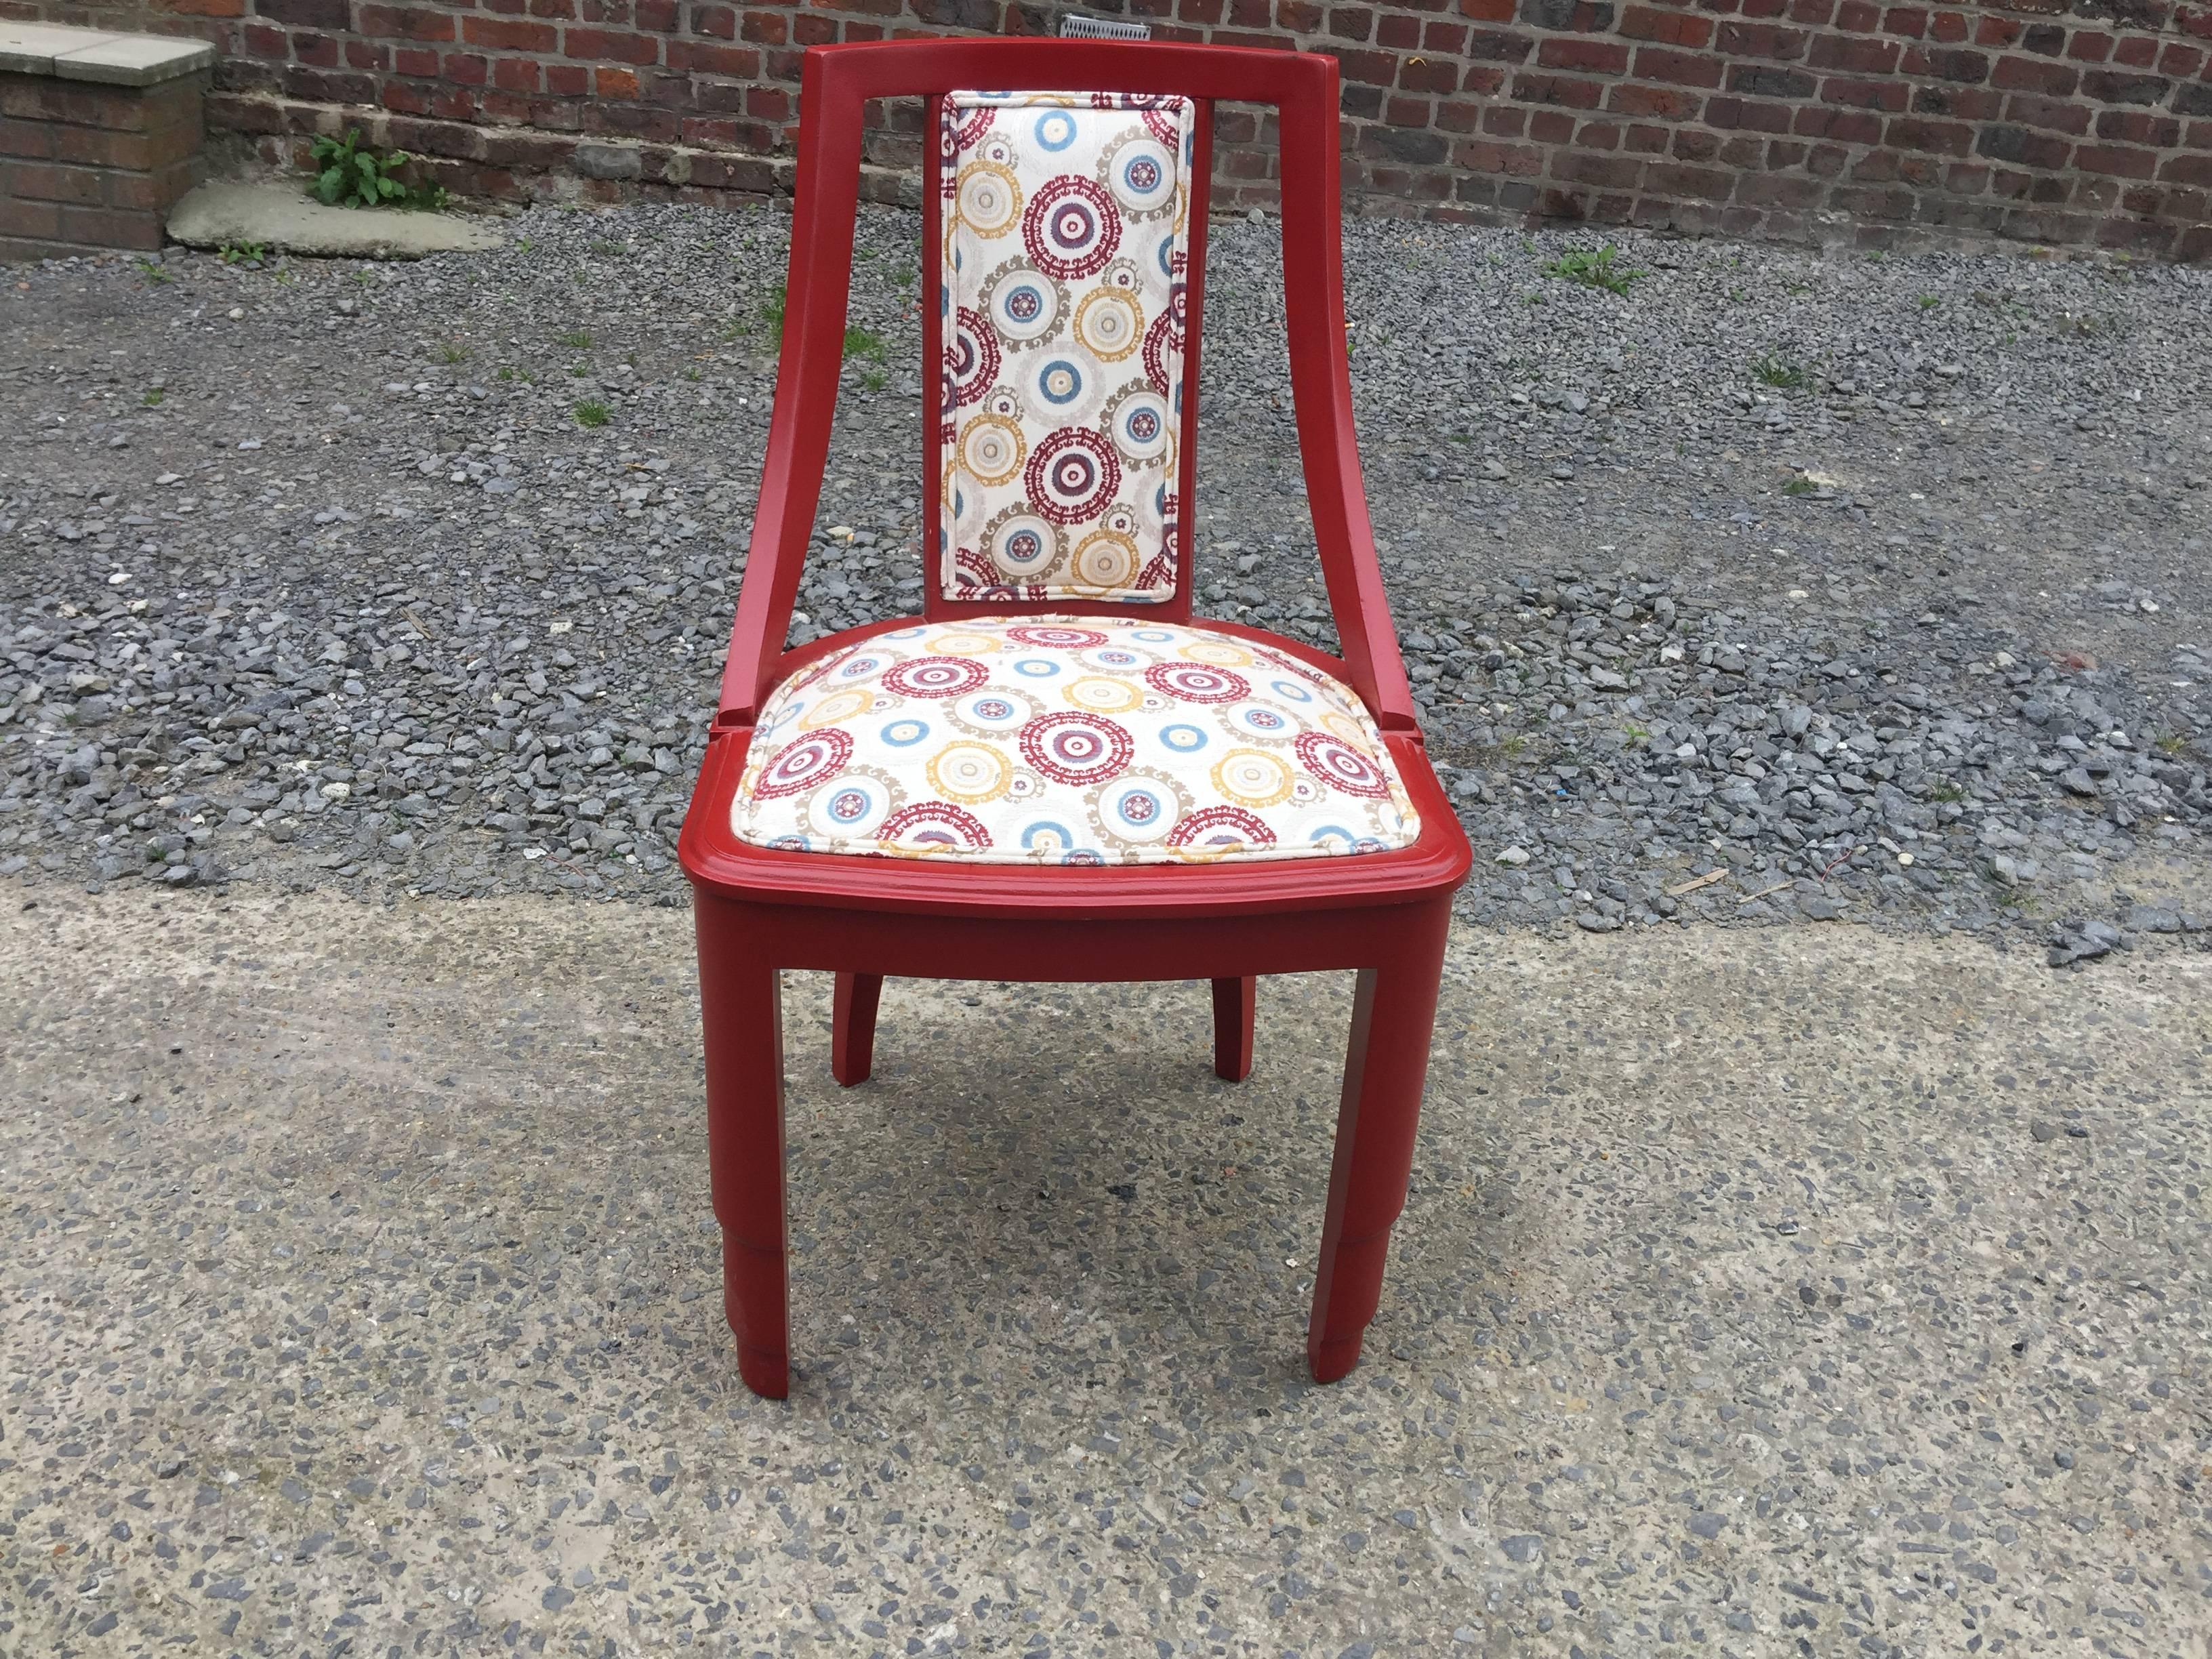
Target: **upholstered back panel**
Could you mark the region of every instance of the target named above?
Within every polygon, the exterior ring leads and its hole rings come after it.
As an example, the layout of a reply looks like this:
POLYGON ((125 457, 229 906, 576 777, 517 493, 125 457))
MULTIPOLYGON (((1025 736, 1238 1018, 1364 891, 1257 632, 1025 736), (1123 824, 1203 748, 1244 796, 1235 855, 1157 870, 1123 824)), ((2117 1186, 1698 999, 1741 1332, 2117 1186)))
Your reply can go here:
POLYGON ((943 342, 940 525, 944 597, 954 599, 1166 601, 1176 590, 1188 223, 1194 119, 1189 99, 1108 94, 959 92, 943 100, 939 136, 942 199, 941 337, 943 342))

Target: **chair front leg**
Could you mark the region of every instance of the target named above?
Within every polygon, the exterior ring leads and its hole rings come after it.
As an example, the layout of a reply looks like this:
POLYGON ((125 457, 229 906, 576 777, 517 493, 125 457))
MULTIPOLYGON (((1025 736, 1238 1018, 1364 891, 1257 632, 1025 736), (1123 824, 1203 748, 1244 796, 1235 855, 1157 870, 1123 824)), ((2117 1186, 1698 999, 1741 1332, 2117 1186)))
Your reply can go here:
POLYGON ((785 1398, 789 1384, 783 1121, 783 1065, 778 971, 760 959, 723 908, 703 901, 697 907, 713 1204, 723 1233, 726 1316, 738 1343, 740 1374, 754 1393, 770 1399, 785 1398))
POLYGON ((866 1080, 872 1073, 872 1044, 882 983, 882 975, 840 972, 836 975, 833 999, 833 1074, 839 1085, 851 1087, 866 1080))
POLYGON ((1251 976, 1238 978, 1218 978, 1212 981, 1216 1075, 1227 1080, 1242 1081, 1249 1077, 1253 1066, 1256 978, 1251 976))
POLYGON ((1442 923, 1408 943, 1407 953, 1389 965, 1359 971, 1308 1340, 1309 1365, 1316 1382, 1334 1382, 1348 1373, 1358 1361, 1364 1332, 1377 1309, 1390 1231, 1406 1201, 1442 966, 1442 923))

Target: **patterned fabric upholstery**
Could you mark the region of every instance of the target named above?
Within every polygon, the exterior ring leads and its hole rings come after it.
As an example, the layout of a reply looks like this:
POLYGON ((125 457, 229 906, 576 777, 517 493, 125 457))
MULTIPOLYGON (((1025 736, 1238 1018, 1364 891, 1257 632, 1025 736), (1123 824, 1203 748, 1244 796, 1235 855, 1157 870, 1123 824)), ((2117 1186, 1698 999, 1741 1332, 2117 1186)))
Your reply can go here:
POLYGON ((1127 94, 960 92, 944 100, 940 144, 944 203, 941 548, 946 598, 1163 601, 1175 589, 1187 222, 1194 110, 1188 99, 1127 94))
POLYGON ((734 836, 752 845, 811 852, 943 857, 978 862, 1103 864, 1285 859, 1366 853, 1411 845, 1419 823, 1385 745, 1355 693, 1296 657, 1200 626, 1163 625, 1136 618, 1042 617, 919 624, 883 633, 831 653, 778 687, 763 708, 732 811, 734 836))

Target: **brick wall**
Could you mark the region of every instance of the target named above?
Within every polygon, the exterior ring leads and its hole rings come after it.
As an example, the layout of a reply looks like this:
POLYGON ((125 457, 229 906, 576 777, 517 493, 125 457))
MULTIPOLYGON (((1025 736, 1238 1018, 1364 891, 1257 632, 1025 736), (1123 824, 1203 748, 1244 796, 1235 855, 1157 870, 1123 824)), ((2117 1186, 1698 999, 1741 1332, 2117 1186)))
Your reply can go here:
MULTIPOLYGON (((1332 52, 1345 67, 1348 196, 1364 210, 1493 222, 1580 222, 1875 246, 1997 239, 2212 259, 2212 0, 2014 0, 2013 4, 1885 4, 1877 0, 1705 0, 1696 4, 1602 0, 1113 0, 1104 8, 1153 21, 1156 36, 1332 52)), ((449 188, 501 197, 767 191, 787 185, 799 51, 810 44, 913 33, 1050 31, 1054 7, 993 0, 833 0, 797 6, 710 0, 0 0, 0 14, 200 34, 222 52, 210 124, 256 137, 270 157, 289 156, 301 132, 357 120, 380 142, 426 155, 449 188)), ((1268 122, 1233 106, 1220 112, 1218 200, 1225 207, 1271 205, 1276 186, 1268 122)), ((916 111, 890 109, 873 134, 874 192, 896 196, 918 155, 916 111)))
POLYGON ((201 142, 204 72, 142 88, 0 71, 0 259, 57 257, 113 248, 154 250, 163 246, 166 210, 195 182, 201 142))

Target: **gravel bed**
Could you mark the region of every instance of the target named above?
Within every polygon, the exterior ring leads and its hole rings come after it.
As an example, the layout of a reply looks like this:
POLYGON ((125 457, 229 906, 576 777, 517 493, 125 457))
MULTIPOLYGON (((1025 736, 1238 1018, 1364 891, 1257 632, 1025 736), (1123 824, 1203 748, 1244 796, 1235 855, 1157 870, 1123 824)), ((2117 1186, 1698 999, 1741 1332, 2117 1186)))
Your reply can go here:
MULTIPOLYGON (((1476 920, 1589 927, 1833 918, 2038 935, 2068 962, 2205 921, 2212 631, 2206 627, 2212 271, 1935 255, 1885 259, 1628 238, 1615 262, 1641 272, 1618 295, 1545 273, 1571 239, 1370 222, 1348 227, 1349 331, 1374 519, 1431 742, 1479 852, 1464 906, 1476 920)), ((380 895, 550 890, 681 902, 672 851, 710 712, 771 399, 786 219, 780 210, 532 210, 497 252, 394 265, 193 257, 21 267, 0 299, 0 874, 76 882, 263 880, 380 895)), ((1200 586, 1208 610, 1331 641, 1296 471, 1272 223, 1214 228, 1201 400, 1200 586)), ((872 210, 861 224, 847 390, 796 636, 914 608, 920 591, 915 219, 872 210)))

